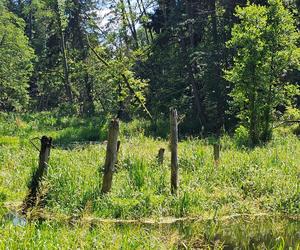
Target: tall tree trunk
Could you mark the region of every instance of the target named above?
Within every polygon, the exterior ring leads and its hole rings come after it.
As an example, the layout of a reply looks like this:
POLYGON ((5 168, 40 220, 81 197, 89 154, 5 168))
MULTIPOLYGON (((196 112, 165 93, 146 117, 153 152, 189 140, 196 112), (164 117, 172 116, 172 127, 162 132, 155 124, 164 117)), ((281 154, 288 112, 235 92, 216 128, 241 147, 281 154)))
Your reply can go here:
MULTIPOLYGON (((150 43, 150 42, 147 28, 145 24, 146 23, 142 23, 144 30, 148 46, 150 43)), ((146 14, 144 10, 142 8, 141 4, 139 0, 137 0, 138 7, 140 12, 141 17, 146 16, 146 14)))
POLYGON ((29 9, 28 25, 28 37, 30 42, 32 42, 32 35, 33 31, 32 33, 33 27, 33 15, 32 4, 32 0, 30 0, 28 4, 29 6, 30 11, 29 9))
POLYGON ((210 7, 209 7, 211 14, 211 20, 212 30, 213 44, 214 50, 212 60, 213 74, 214 84, 215 98, 213 98, 217 108, 217 117, 215 117, 215 124, 214 131, 218 136, 220 133, 221 127, 223 126, 224 122, 224 112, 225 114, 224 105, 224 101, 220 86, 222 82, 223 81, 221 77, 222 73, 221 65, 220 63, 221 59, 219 55, 220 53, 220 45, 218 27, 217 21, 216 4, 216 0, 211 0, 209 1, 210 7))
POLYGON ((74 7, 72 8, 72 12, 73 14, 71 19, 69 25, 72 30, 73 34, 72 35, 73 43, 73 47, 79 50, 79 52, 81 52, 82 56, 81 54, 82 59, 86 58, 87 50, 84 45, 84 39, 85 35, 82 26, 82 16, 81 18, 82 10, 82 5, 79 0, 72 0, 74 7))
MULTIPOLYGON (((190 69, 188 73, 192 89, 192 94, 194 98, 194 105, 195 103, 197 117, 201 126, 202 126, 206 123, 206 119, 204 113, 204 108, 202 104, 199 86, 194 76, 197 71, 197 67, 194 63, 190 62, 190 58, 188 56, 188 50, 186 47, 185 43, 182 43, 184 53, 187 55, 187 60, 190 65, 189 68, 190 69)), ((195 31, 193 22, 191 20, 194 20, 195 17, 194 14, 196 11, 193 7, 193 1, 191 0, 186 0, 186 12, 188 19, 190 19, 190 22, 188 22, 189 38, 190 42, 189 47, 193 49, 198 45, 196 45, 195 36, 195 31)), ((184 37, 180 40, 184 41, 184 37)))
POLYGON ((254 146, 258 144, 259 142, 259 135, 257 126, 259 125, 258 122, 258 116, 256 106, 256 100, 257 96, 255 84, 255 76, 256 72, 255 65, 252 65, 251 69, 252 77, 250 93, 249 97, 250 105, 250 120, 249 133, 251 142, 251 146, 254 146))
POLYGON ((138 40, 137 33, 135 25, 134 14, 132 8, 132 6, 130 0, 127 0, 128 7, 129 11, 129 16, 128 20, 131 28, 130 29, 135 42, 135 47, 138 48, 139 48, 139 44, 138 40))
MULTIPOLYGON (((140 4, 142 8, 143 12, 144 15, 147 16, 147 11, 145 7, 145 5, 143 1, 144 0, 140 0, 140 4)), ((152 30, 151 28, 148 28, 148 30, 151 40, 151 42, 153 42, 153 38, 154 40, 152 30)), ((138 4, 139 2, 139 0, 138 0, 138 4)), ((145 28, 146 30, 146 27, 145 28)))
POLYGON ((84 78, 85 84, 86 94, 84 102, 84 113, 88 115, 88 116, 92 116, 94 114, 95 110, 95 108, 93 100, 93 96, 92 92, 93 90, 93 86, 90 78, 88 72, 85 72, 85 80, 84 78))
POLYGON ((128 51, 130 46, 129 45, 129 38, 127 34, 127 30, 128 22, 126 15, 126 11, 125 7, 124 2, 123 0, 120 0, 121 4, 121 17, 122 21, 121 28, 122 26, 123 37, 122 37, 124 40, 126 47, 127 51, 128 51))
POLYGON ((67 55, 66 51, 65 44, 64 34, 62 30, 61 29, 60 35, 61 33, 61 47, 63 58, 64 77, 65 88, 67 97, 68 97, 68 101, 71 103, 73 103, 73 97, 70 84, 69 75, 69 70, 68 66, 67 55))
POLYGON ((64 85, 66 93, 69 103, 73 103, 73 98, 70 81, 69 78, 69 71, 67 57, 65 42, 64 31, 63 32, 62 22, 60 14, 60 10, 58 2, 58 0, 56 2, 56 14, 58 26, 58 30, 61 41, 61 50, 63 58, 64 79, 64 85))

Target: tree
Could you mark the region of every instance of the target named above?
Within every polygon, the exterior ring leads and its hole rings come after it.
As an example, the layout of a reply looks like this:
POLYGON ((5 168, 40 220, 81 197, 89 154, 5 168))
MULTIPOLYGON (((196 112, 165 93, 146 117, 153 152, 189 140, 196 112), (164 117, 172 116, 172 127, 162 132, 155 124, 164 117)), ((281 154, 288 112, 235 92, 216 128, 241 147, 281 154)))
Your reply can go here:
POLYGON ((104 52, 109 52, 109 50, 105 51, 105 50, 102 46, 92 50, 93 54, 89 59, 92 63, 89 67, 89 73, 93 78, 95 87, 94 91, 96 96, 95 101, 99 101, 104 111, 108 111, 121 119, 129 119, 129 112, 138 107, 143 108, 150 118, 151 116, 145 105, 145 92, 147 85, 147 81, 137 77, 132 69, 137 59, 142 61, 144 56, 143 52, 138 50, 131 54, 130 57, 124 55, 120 49, 116 52, 120 55, 115 57, 104 52), (99 61, 96 65, 95 62, 99 61))
POLYGON ((73 100, 73 96, 71 88, 69 73, 69 68, 67 55, 65 37, 65 29, 67 25, 67 23, 66 18, 64 14, 65 12, 65 1, 59 0, 55 0, 53 4, 54 4, 54 10, 56 18, 57 24, 57 30, 59 34, 60 39, 60 43, 62 58, 64 73, 64 81, 65 91, 68 98, 68 101, 72 104, 73 100))
POLYGON ((158 7, 152 17, 151 25, 156 33, 151 54, 143 71, 143 76, 150 79, 149 86, 150 90, 147 98, 150 103, 151 112, 158 115, 165 112, 171 106, 176 106, 180 112, 186 115, 181 127, 187 128, 190 132, 197 133, 201 132, 218 134, 224 126, 228 128, 232 123, 225 112, 228 107, 227 103, 229 90, 227 81, 224 79, 222 69, 232 61, 232 51, 226 48, 225 42, 230 36, 230 29, 236 21, 233 15, 234 7, 238 4, 245 4, 245 0, 232 1, 210 0, 183 0, 181 1, 158 1, 158 7))
POLYGON ((0 3, 0 62, 1 60, 0 69, 0 109, 9 111, 14 110, 20 110, 26 107, 29 99, 28 92, 29 80, 32 70, 32 61, 34 57, 34 53, 28 42, 28 38, 24 34, 25 25, 22 19, 19 18, 12 13, 6 10, 0 3))
POLYGON ((299 34, 297 30, 292 16, 284 6, 281 0, 268 0, 268 6, 260 6, 253 4, 243 8, 238 6, 235 12, 241 23, 234 25, 232 31, 232 37, 228 44, 229 47, 236 49, 236 54, 234 58, 234 67, 226 72, 226 78, 233 83, 233 89, 231 93, 233 100, 233 105, 239 108, 238 117, 248 130, 251 143, 254 146, 261 142, 266 142, 271 138, 272 130, 273 114, 274 110, 278 104, 286 102, 297 93, 295 85, 291 85, 283 80, 286 72, 299 64, 300 51, 297 45, 299 34))

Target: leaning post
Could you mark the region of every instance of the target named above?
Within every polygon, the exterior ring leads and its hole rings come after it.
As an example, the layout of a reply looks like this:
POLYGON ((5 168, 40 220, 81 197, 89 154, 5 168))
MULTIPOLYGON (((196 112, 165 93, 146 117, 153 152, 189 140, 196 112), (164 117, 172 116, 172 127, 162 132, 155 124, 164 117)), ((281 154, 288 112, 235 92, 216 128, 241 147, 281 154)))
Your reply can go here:
POLYGON ((106 152, 106 156, 104 168, 104 172, 101 193, 103 194, 107 193, 111 190, 113 174, 115 165, 117 160, 118 141, 119 127, 119 122, 116 118, 110 122, 109 127, 108 139, 106 152))
POLYGON ((38 193, 43 176, 47 173, 49 157, 50 157, 50 150, 52 146, 52 137, 42 136, 43 137, 39 140, 41 141, 41 146, 39 156, 39 163, 38 167, 32 176, 31 183, 30 181, 29 188, 29 192, 25 199, 23 203, 23 208, 21 213, 26 214, 28 209, 33 207, 36 202, 38 193))
POLYGON ((176 109, 171 109, 170 114, 170 139, 171 159, 171 192, 174 196, 175 195, 177 194, 178 186, 178 124, 177 117, 178 117, 176 109))

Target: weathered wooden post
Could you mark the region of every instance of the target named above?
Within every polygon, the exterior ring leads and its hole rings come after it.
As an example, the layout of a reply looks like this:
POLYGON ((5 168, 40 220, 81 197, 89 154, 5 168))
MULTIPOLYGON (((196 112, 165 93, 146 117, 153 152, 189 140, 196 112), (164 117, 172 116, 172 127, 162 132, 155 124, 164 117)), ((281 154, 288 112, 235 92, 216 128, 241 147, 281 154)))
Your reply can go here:
POLYGON ((114 169, 117 159, 118 140, 119 128, 119 122, 116 118, 110 122, 109 129, 107 146, 106 153, 106 157, 105 161, 104 170, 103 180, 101 193, 107 193, 110 191, 112 184, 112 180, 114 169))
POLYGON ((160 148, 158 152, 157 158, 159 166, 160 165, 162 165, 164 161, 164 157, 165 149, 164 148, 160 148))
POLYGON ((50 157, 50 151, 52 144, 52 137, 42 136, 41 140, 41 147, 39 155, 39 165, 37 169, 34 173, 32 177, 31 181, 29 185, 29 192, 25 199, 23 203, 23 208, 22 213, 25 214, 29 208, 33 207, 36 202, 37 198, 37 196, 43 176, 47 173, 49 157, 50 157))
POLYGON ((215 165, 218 166, 220 157, 220 144, 218 143, 214 143, 213 147, 214 161, 215 165))
POLYGON ((171 192, 174 196, 175 195, 177 194, 178 184, 178 129, 177 114, 177 110, 175 109, 171 109, 170 114, 170 139, 171 159, 171 192))

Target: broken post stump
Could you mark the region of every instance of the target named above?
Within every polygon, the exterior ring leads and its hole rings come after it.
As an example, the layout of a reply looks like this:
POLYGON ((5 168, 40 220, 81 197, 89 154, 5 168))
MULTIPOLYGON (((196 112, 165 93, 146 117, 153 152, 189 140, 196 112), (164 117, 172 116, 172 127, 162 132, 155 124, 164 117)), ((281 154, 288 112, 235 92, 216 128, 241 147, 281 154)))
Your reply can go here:
POLYGON ((213 150, 214 160, 215 165, 218 166, 220 157, 220 145, 219 143, 215 143, 213 146, 213 150))
POLYGON ((26 214, 29 208, 32 208, 35 204, 37 200, 37 196, 39 191, 40 185, 44 175, 47 173, 49 157, 50 157, 50 151, 52 144, 52 137, 42 136, 41 140, 41 147, 39 155, 39 163, 38 167, 32 176, 32 178, 29 185, 29 192, 25 199, 23 203, 23 208, 21 213, 26 214))
POLYGON ((165 149, 164 148, 160 148, 158 152, 157 158, 159 166, 160 165, 162 165, 164 161, 164 157, 165 149))
POLYGON ((170 139, 171 159, 171 193, 175 195, 177 194, 178 184, 178 133, 177 110, 175 109, 171 109, 170 114, 170 139))
POLYGON ((112 184, 112 180, 114 169, 117 159, 118 140, 119 128, 119 122, 116 118, 110 122, 109 127, 108 139, 106 152, 106 156, 104 168, 104 172, 101 193, 107 193, 110 191, 112 184))

